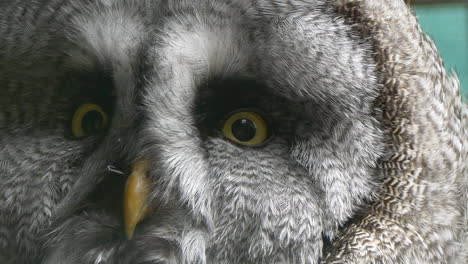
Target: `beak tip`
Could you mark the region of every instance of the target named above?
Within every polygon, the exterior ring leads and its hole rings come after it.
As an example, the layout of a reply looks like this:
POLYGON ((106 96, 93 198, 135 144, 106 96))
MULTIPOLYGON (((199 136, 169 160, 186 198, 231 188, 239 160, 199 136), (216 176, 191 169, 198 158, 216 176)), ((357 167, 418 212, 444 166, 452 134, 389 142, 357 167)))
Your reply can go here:
POLYGON ((127 226, 125 231, 127 239, 130 240, 132 239, 135 229, 135 227, 129 227, 127 226))

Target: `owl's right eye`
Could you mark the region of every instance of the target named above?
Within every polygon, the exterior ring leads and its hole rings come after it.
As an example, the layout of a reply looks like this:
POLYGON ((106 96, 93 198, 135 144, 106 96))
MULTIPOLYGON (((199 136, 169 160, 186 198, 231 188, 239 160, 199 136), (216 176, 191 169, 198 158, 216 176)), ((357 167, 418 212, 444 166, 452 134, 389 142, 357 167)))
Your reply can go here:
POLYGON ((73 116, 71 126, 71 130, 73 137, 78 138, 82 138, 99 132, 107 128, 108 124, 108 117, 104 110, 99 105, 90 103, 86 103, 77 108, 73 116))

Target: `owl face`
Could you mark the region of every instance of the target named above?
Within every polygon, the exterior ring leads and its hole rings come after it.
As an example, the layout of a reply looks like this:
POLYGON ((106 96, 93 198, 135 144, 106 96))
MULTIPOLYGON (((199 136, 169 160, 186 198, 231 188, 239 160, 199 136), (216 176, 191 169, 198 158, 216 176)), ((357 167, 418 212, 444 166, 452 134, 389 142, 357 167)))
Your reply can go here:
POLYGON ((8 72, 0 76, 8 87, 1 98, 16 98, 1 105, 2 121, 0 156, 2 182, 1 219, 11 230, 4 231, 8 246, 30 258, 44 257, 45 263, 316 263, 321 256, 324 240, 332 239, 341 226, 352 217, 366 199, 371 199, 377 179, 374 173, 375 164, 382 151, 381 135, 372 106, 378 87, 368 45, 354 37, 352 29, 320 1, 309 3, 305 9, 290 5, 288 10, 272 12, 274 6, 260 1, 256 6, 242 1, 238 3, 186 1, 174 3, 103 2, 76 6, 80 12, 71 12, 71 22, 64 23, 59 20, 51 24, 61 42, 49 42, 41 51, 47 59, 18 65, 17 69, 34 68, 21 76, 8 72), (135 218, 131 225, 126 217, 135 218))

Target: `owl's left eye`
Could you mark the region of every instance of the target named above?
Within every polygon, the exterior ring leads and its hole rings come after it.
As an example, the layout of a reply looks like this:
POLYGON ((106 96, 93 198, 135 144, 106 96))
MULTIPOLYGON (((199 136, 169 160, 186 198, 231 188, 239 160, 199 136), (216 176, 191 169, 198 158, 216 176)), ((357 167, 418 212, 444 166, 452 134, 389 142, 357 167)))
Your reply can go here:
POLYGON ((104 110, 99 105, 90 103, 86 103, 77 108, 73 116, 71 126, 71 130, 73 137, 78 138, 82 138, 86 136, 94 134, 103 130, 108 127, 108 117, 104 110))
POLYGON ((224 122, 223 126, 222 131, 225 137, 237 143, 248 146, 257 146, 262 144, 267 140, 269 135, 268 128, 267 124, 264 118, 259 114, 255 112, 247 111, 239 111, 230 115, 224 122))

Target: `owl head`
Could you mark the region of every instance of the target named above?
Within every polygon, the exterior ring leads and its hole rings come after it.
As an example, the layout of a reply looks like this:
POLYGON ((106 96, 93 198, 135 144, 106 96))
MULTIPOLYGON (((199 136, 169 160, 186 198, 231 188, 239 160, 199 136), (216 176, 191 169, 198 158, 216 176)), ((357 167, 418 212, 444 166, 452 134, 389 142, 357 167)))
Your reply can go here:
MULTIPOLYGON (((407 107, 409 96, 392 97, 386 65, 397 62, 396 51, 389 55, 383 51, 397 44, 377 41, 387 29, 358 18, 373 18, 372 0, 358 4, 324 1, 136 1, 116 0, 95 2, 67 1, 41 6, 34 2, 22 4, 21 10, 32 10, 34 21, 11 5, 10 9, 25 19, 22 23, 0 23, 0 30, 7 29, 10 41, 0 45, 0 83, 5 83, 1 98, 8 98, 0 107, 0 191, 0 224, 0 258, 27 263, 226 263, 318 263, 324 255, 331 261, 356 258, 363 241, 381 241, 381 237, 369 238, 368 233, 381 225, 409 212, 389 206, 400 203, 415 206, 422 199, 431 203, 427 211, 442 207, 426 199, 426 188, 404 192, 395 187, 410 168, 417 173, 419 163, 399 156, 411 142, 395 139, 392 129, 401 125, 387 115, 398 102, 407 107), (348 245, 357 240, 355 249, 348 245)), ((424 147, 414 144, 417 153, 436 137, 435 132, 421 136, 424 147)), ((413 128, 423 117, 410 115, 403 128, 413 128)), ((420 34, 413 17, 408 16, 412 26, 402 32, 420 34)), ((377 6, 383 10, 394 4, 405 15, 406 8, 391 1, 377 6)), ((415 234, 422 234, 412 218, 407 215, 404 227, 416 225, 415 234)), ((446 195, 455 193, 454 184, 443 185, 446 195)), ((403 15, 390 22, 378 22, 383 25, 406 21, 403 15)), ((396 115, 413 113, 405 108, 396 115)), ((460 215, 450 209, 455 220, 460 215)))

